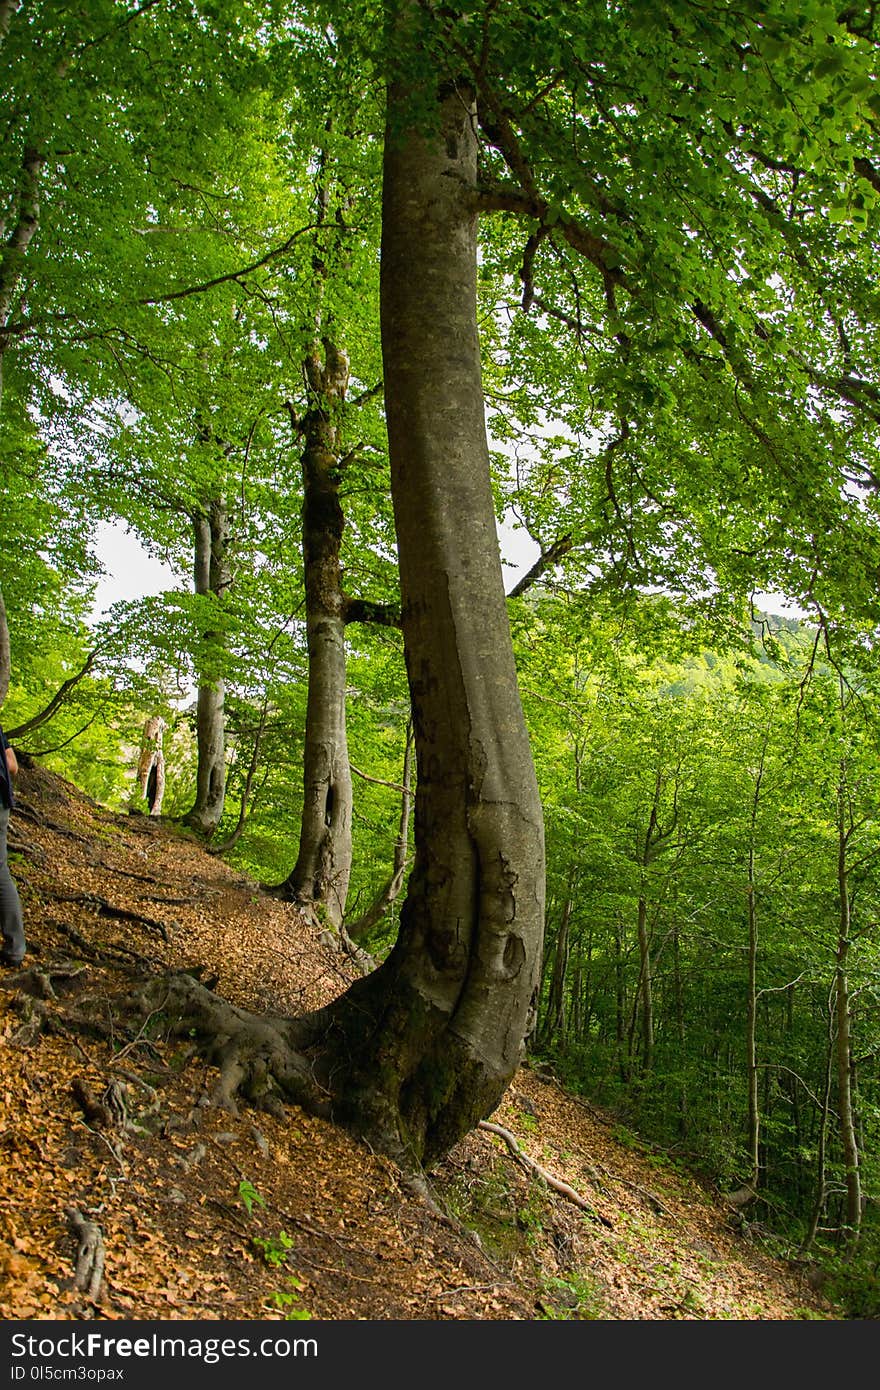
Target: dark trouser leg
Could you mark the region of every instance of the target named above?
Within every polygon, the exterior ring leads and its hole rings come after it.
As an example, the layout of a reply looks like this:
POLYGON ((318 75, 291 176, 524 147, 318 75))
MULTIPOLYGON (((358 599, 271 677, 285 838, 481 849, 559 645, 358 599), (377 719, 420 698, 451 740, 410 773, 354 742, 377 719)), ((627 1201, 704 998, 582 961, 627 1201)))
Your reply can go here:
POLYGON ((7 846, 7 831, 10 815, 9 808, 0 808, 0 930, 2 934, 1 952, 4 963, 17 965, 24 956, 26 948, 21 905, 17 889, 8 867, 7 846))

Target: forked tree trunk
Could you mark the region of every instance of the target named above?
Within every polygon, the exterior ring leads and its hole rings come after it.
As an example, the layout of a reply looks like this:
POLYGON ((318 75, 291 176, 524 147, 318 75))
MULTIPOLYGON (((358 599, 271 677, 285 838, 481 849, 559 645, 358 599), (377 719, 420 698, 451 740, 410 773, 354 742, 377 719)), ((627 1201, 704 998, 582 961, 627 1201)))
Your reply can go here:
MULTIPOLYGON (((207 657, 204 670, 200 672, 197 700, 197 784, 195 804, 183 819, 206 838, 213 834, 222 819, 225 800, 226 769, 225 752, 225 683, 222 673, 224 647, 222 634, 209 630, 203 636, 207 657)), ((195 548, 194 585, 195 593, 222 599, 230 583, 229 556, 229 530, 227 509, 221 500, 215 499, 193 515, 195 548)))
POLYGON ((338 422, 348 384, 349 368, 347 357, 325 338, 323 365, 316 355, 309 356, 306 365, 312 404, 301 424, 305 442, 301 463, 303 480, 303 545, 309 666, 303 778, 304 790, 298 860, 281 888, 285 896, 302 904, 319 907, 333 929, 342 926, 352 862, 352 787, 346 735, 346 602, 342 587, 340 551, 345 522, 339 496, 338 422))

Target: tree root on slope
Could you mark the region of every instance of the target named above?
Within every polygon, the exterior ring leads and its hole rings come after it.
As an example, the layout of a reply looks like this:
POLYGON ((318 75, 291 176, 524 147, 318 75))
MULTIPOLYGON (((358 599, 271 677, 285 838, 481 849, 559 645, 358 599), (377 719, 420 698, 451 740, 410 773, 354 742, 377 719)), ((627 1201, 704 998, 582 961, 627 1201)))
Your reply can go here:
POLYGON ((302 1021, 278 1016, 252 1014, 220 998, 188 973, 149 979, 141 988, 116 999, 123 1010, 146 1018, 151 1014, 164 1016, 169 1033, 194 1039, 203 1058, 220 1069, 219 1079, 211 1100, 220 1107, 236 1114, 238 1095, 257 1108, 281 1117, 285 1101, 297 1104, 319 1116, 330 1118, 330 1098, 316 1078, 309 1060, 296 1050, 304 1035, 302 1021))
POLYGON ((551 1189, 567 1199, 593 1219, 609 1229, 613 1229, 612 1221, 599 1212, 591 1203, 568 1184, 557 1178, 523 1151, 513 1133, 496 1123, 484 1120, 479 1125, 480 1129, 493 1134, 501 1138, 511 1154, 527 1171, 538 1176, 551 1189))

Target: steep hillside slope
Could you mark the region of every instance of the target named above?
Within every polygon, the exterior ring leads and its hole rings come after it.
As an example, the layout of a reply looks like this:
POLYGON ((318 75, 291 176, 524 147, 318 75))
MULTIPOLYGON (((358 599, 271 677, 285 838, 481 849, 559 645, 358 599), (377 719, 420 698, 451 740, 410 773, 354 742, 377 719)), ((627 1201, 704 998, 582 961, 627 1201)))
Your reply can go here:
POLYGON ((292 1107, 279 1118, 243 1109, 233 1115, 208 1103, 217 1076, 186 1042, 172 1036, 163 1010, 133 1027, 123 997, 144 972, 190 971, 242 1008, 286 1012, 313 1007, 345 986, 355 968, 291 908, 266 896, 172 825, 110 812, 36 765, 23 770, 10 839, 32 947, 23 971, 0 975, 0 1318, 129 1319, 776 1319, 834 1317, 796 1270, 732 1230, 725 1205, 590 1106, 565 1094, 553 1080, 524 1067, 488 1127, 470 1134, 431 1177, 433 1202, 411 1191, 394 1165, 333 1126, 292 1107), (92 1238, 96 1258, 77 1259, 78 1233, 92 1238))

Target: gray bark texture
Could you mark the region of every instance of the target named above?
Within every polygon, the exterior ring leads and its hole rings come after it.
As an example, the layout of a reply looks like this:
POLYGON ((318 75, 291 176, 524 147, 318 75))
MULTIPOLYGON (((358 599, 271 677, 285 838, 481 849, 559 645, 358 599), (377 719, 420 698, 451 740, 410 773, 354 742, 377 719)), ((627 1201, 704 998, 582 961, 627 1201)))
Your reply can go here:
POLYGON ((303 494, 303 545, 309 666, 303 777, 304 792, 298 859, 283 887, 285 897, 320 910, 328 925, 338 930, 343 921, 352 861, 352 788, 346 736, 346 599, 343 593, 340 553, 345 520, 339 498, 338 417, 344 403, 349 373, 348 359, 326 338, 323 363, 315 353, 306 363, 312 405, 301 424, 305 442, 302 458, 303 494))
POLYGON ((381 319, 393 494, 399 553, 404 641, 416 739, 418 774, 415 814, 415 858, 396 947, 382 967, 350 990, 329 1012, 352 1045, 346 1086, 333 1111, 400 1156, 430 1164, 495 1108, 520 1061, 524 1039, 533 1024, 543 928, 544 866, 541 807, 516 681, 492 501, 476 320, 476 217, 472 210, 477 164, 474 105, 467 90, 451 90, 435 107, 437 129, 431 137, 412 130, 409 91, 391 86, 384 172, 381 319))
MULTIPOLYGON (((210 674, 200 676, 197 699, 197 785, 194 805, 183 819, 206 838, 213 834, 222 818, 225 801, 226 768, 225 757, 225 681, 213 669, 210 674)), ((230 583, 228 552, 229 531, 227 510, 223 502, 215 499, 193 515, 194 537, 194 589, 197 594, 211 594, 222 599, 230 583)), ((206 645, 214 648, 218 656, 222 638, 218 633, 208 632, 203 635, 206 645)))

